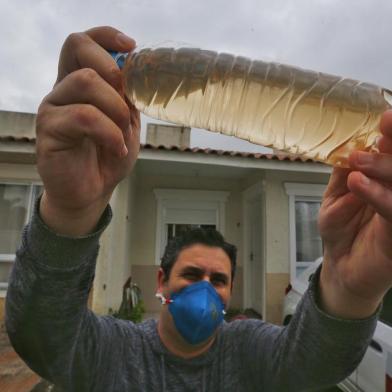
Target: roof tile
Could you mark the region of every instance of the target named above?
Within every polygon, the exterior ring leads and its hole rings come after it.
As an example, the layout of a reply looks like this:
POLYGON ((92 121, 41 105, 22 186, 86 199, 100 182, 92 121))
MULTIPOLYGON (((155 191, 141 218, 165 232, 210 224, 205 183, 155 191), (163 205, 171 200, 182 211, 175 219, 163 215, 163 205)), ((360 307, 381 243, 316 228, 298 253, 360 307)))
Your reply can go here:
MULTIPOLYGON (((142 144, 141 147, 143 150, 170 151, 174 151, 194 153, 200 153, 210 155, 242 157, 257 159, 263 159, 283 161, 300 162, 317 162, 311 159, 283 153, 258 153, 235 151, 224 150, 208 148, 192 147, 194 148, 188 147, 169 146, 159 145, 157 146, 149 144, 142 144)), ((0 136, 0 142, 12 142, 35 143, 36 138, 18 137, 20 138, 10 135, 5 136, 0 136)))

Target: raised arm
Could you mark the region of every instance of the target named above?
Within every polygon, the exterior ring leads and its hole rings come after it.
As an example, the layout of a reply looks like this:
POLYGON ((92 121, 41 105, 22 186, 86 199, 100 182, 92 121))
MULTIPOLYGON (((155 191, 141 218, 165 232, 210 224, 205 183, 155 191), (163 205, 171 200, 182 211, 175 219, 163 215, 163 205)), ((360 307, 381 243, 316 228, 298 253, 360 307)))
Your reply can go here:
POLYGON ((124 100, 121 74, 107 50, 129 51, 134 48, 135 42, 112 28, 104 27, 70 35, 62 48, 57 81, 51 93, 42 101, 37 116, 37 166, 44 185, 44 193, 36 207, 34 217, 23 233, 23 239, 10 280, 6 304, 6 326, 13 346, 30 367, 42 376, 69 390, 78 391, 94 390, 94 383, 99 383, 99 373, 109 371, 116 361, 104 361, 110 355, 116 355, 110 343, 118 331, 115 320, 105 317, 98 317, 87 309, 88 294, 92 285, 100 235, 110 220, 111 214, 108 202, 115 187, 132 169, 139 150, 139 115, 135 109, 128 106, 124 100))
POLYGON ((392 285, 392 248, 390 243, 392 236, 392 110, 383 114, 380 126, 382 135, 378 143, 379 153, 355 152, 350 156, 350 169, 335 168, 324 196, 319 218, 319 226, 324 246, 324 256, 322 267, 302 301, 288 327, 258 326, 248 337, 244 347, 248 347, 247 357, 251 376, 268 390, 299 391, 333 384, 348 376, 360 362, 369 344, 376 325, 378 309, 386 292, 392 285))

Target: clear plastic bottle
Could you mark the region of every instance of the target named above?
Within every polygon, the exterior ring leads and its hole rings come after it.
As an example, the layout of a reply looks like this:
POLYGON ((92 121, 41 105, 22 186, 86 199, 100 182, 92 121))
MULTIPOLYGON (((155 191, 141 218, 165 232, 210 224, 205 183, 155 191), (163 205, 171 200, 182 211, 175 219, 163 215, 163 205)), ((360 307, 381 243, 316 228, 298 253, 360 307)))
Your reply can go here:
POLYGON ((355 149, 369 151, 377 150, 375 144, 379 131, 380 115, 392 105, 392 92, 375 85, 275 63, 270 63, 227 54, 193 48, 162 48, 143 48, 130 54, 124 63, 124 73, 127 97, 139 110, 151 117, 191 127, 202 128, 247 140, 251 142, 333 165, 346 167, 349 153, 355 149))

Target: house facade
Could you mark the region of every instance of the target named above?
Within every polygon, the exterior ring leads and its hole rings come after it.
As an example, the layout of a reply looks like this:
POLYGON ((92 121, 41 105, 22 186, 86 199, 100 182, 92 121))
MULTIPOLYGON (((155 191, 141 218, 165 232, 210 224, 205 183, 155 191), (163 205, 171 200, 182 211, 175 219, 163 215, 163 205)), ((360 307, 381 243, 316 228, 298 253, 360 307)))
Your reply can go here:
MULTIPOLYGON (((331 170, 328 166, 310 160, 306 161, 278 154, 256 154, 193 148, 188 147, 189 138, 183 128, 153 124, 133 173, 119 184, 112 197, 113 220, 102 236, 94 286, 90 298, 91 308, 99 314, 106 314, 111 310, 117 310, 121 302, 123 284, 130 275, 140 288, 148 315, 157 315, 161 305, 154 295, 159 261, 168 239, 191 226, 215 227, 223 233, 226 239, 238 247, 238 265, 233 289, 232 308, 253 308, 270 322, 280 323, 285 288, 307 266, 322 254, 322 243, 317 231, 317 217, 322 195, 328 181, 331 170)), ((6 294, 8 275, 13 263, 21 229, 29 219, 34 201, 42 189, 35 162, 34 127, 35 115, 26 113, 0 112, 0 321, 4 316, 4 298, 6 294)))

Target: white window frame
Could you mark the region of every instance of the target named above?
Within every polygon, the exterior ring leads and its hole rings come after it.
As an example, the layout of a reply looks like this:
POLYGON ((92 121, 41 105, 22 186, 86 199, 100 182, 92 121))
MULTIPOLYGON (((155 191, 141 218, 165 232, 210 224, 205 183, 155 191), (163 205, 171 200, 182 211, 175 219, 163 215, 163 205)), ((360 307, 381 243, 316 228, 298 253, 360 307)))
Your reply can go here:
MULTIPOLYGON (((29 194, 28 199, 27 212, 24 224, 25 225, 28 223, 32 215, 34 206, 33 203, 33 193, 34 195, 33 188, 35 186, 43 186, 42 182, 38 181, 24 181, 0 179, 0 185, 21 185, 29 187, 29 194)), ((16 253, 10 254, 6 254, 0 253, 0 263, 15 263, 16 253)), ((8 288, 8 282, 0 282, 0 298, 4 298, 6 296, 6 292, 8 288)))
POLYGON ((160 260, 166 245, 167 232, 166 228, 168 223, 175 223, 179 224, 183 223, 196 224, 212 224, 201 221, 196 222, 187 221, 185 214, 182 220, 174 221, 167 216, 167 210, 180 207, 181 210, 196 208, 201 210, 205 209, 210 211, 214 210, 215 219, 214 223, 218 231, 224 235, 225 229, 225 204, 231 192, 179 189, 154 189, 154 193, 157 200, 157 213, 156 236, 155 261, 156 265, 160 265, 160 260))
POLYGON ((284 183, 286 193, 289 197, 289 234, 290 238, 289 242, 290 252, 290 282, 294 287, 301 283, 296 278, 296 267, 308 267, 312 262, 297 262, 296 230, 295 203, 298 201, 306 201, 321 202, 327 185, 321 184, 295 183, 284 183))

